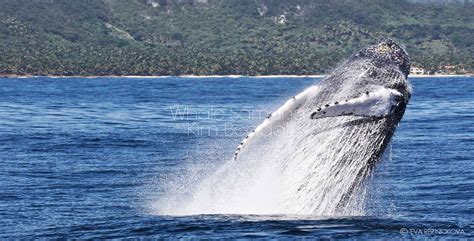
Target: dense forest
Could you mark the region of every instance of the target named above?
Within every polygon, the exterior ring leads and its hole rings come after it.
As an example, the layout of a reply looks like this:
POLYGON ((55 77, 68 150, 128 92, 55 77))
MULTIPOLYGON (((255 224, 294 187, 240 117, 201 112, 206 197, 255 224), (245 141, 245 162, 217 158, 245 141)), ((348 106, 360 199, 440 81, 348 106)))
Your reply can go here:
POLYGON ((222 74, 264 75, 271 74, 318 74, 325 73, 356 50, 383 38, 391 38, 405 46, 411 57, 414 65, 434 72, 446 68, 459 73, 474 71, 474 4, 470 1, 453 1, 449 4, 421 3, 417 1, 391 0, 291 0, 73 0, 0 0, 0 75, 177 75, 194 74, 199 75, 222 74))

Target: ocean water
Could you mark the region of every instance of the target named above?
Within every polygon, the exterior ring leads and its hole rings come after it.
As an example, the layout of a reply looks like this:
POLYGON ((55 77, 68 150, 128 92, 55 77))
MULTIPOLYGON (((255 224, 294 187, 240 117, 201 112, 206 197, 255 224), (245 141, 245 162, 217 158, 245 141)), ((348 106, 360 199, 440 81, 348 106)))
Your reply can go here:
POLYGON ((351 216, 322 216, 278 214, 232 214, 231 209, 225 214, 197 214, 200 210, 194 210, 193 215, 172 216, 160 211, 181 201, 170 198, 177 194, 182 198, 191 198, 193 186, 232 158, 234 149, 250 128, 289 98, 319 80, 310 78, 169 78, 143 79, 113 78, 39 78, 0 78, 0 238, 128 238, 145 237, 168 238, 422 238, 430 237, 447 238, 473 238, 474 228, 474 78, 464 77, 442 78, 410 78, 414 91, 409 106, 384 159, 379 164, 368 184, 368 197, 363 215, 351 216))

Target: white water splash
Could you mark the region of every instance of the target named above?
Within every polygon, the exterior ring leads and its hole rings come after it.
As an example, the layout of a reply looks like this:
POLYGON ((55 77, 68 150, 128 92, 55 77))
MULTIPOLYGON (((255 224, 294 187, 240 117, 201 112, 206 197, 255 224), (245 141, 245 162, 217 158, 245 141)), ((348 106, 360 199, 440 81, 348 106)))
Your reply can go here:
MULTIPOLYGON (((268 151, 271 147, 282 146, 275 142, 284 142, 285 138, 274 141, 267 141, 258 145, 262 150, 254 155, 247 153, 245 160, 236 161, 230 160, 209 175, 200 180, 197 174, 186 173, 187 179, 169 183, 173 191, 169 191, 166 197, 154 203, 153 212, 162 215, 229 214, 255 214, 262 215, 269 214, 332 215, 365 215, 364 207, 368 190, 365 185, 361 185, 351 198, 350 203, 342 210, 338 210, 337 205, 343 194, 347 193, 348 189, 358 170, 365 168, 366 163, 361 162, 346 166, 342 166, 335 163, 327 162, 314 163, 310 161, 302 162, 281 161, 281 157, 288 149, 268 151), (336 168, 339 175, 333 176, 336 168), (303 184, 307 187, 299 190, 303 184)), ((291 155, 294 160, 299 160, 306 157, 305 153, 291 155)), ((320 145, 321 151, 331 147, 327 144, 320 145)), ((190 170, 198 168, 189 166, 190 170)), ((284 145, 291 146, 290 142, 284 145)))

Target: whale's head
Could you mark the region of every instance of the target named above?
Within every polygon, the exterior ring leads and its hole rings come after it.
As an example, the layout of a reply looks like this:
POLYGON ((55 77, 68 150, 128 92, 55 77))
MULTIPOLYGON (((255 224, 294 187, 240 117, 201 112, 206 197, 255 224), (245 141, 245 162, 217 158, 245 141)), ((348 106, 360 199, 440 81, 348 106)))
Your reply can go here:
POLYGON ((410 60, 407 53, 401 46, 390 39, 386 39, 362 49, 358 51, 340 65, 326 78, 321 83, 322 86, 326 86, 324 93, 320 96, 319 100, 324 101, 332 101, 336 98, 346 97, 347 98, 354 98, 367 91, 371 92, 380 87, 397 90, 403 95, 404 102, 408 102, 411 95, 411 86, 407 78, 410 70, 410 60))
POLYGON ((355 98, 366 92, 371 92, 380 87, 396 90, 403 95, 404 102, 408 102, 411 95, 411 86, 407 78, 410 70, 410 60, 408 54, 401 46, 390 39, 386 39, 362 49, 358 51, 350 57, 335 69, 334 69, 330 75, 321 81, 320 85, 325 87, 323 93, 318 98, 319 101, 326 102, 331 102, 338 98, 355 98))
POLYGON ((351 59, 353 60, 358 59, 366 59, 370 61, 373 65, 379 68, 386 68, 390 66, 396 67, 407 77, 409 73, 410 69, 410 61, 408 55, 405 50, 391 39, 381 41, 378 43, 365 48, 356 53, 351 59))
POLYGON ((320 84, 321 88, 320 93, 312 102, 315 110, 311 115, 311 119, 317 119, 347 115, 383 118, 389 128, 394 128, 398 123, 402 117, 411 95, 411 86, 407 78, 410 70, 410 61, 408 55, 404 49, 392 40, 388 39, 362 49, 357 52, 341 65, 333 71, 333 73, 323 80, 320 84))

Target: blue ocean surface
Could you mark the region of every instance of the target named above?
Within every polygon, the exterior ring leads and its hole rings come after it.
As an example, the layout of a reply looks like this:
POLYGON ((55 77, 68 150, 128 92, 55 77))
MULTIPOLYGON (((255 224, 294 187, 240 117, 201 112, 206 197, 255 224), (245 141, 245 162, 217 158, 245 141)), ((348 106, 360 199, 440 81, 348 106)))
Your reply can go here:
POLYGON ((411 78, 413 93, 410 103, 394 137, 388 160, 384 160, 375 171, 370 185, 374 194, 367 202, 367 215, 342 217, 281 215, 236 215, 228 214, 169 216, 154 211, 156 207, 167 204, 159 201, 177 178, 185 178, 191 166, 204 162, 196 172, 211 172, 214 167, 231 160, 234 149, 251 126, 263 120, 265 111, 272 111, 287 99, 319 80, 311 78, 58 78, 37 77, 33 78, 0 78, 0 238, 255 238, 430 238, 473 238, 474 225, 474 77, 428 78, 411 78))

